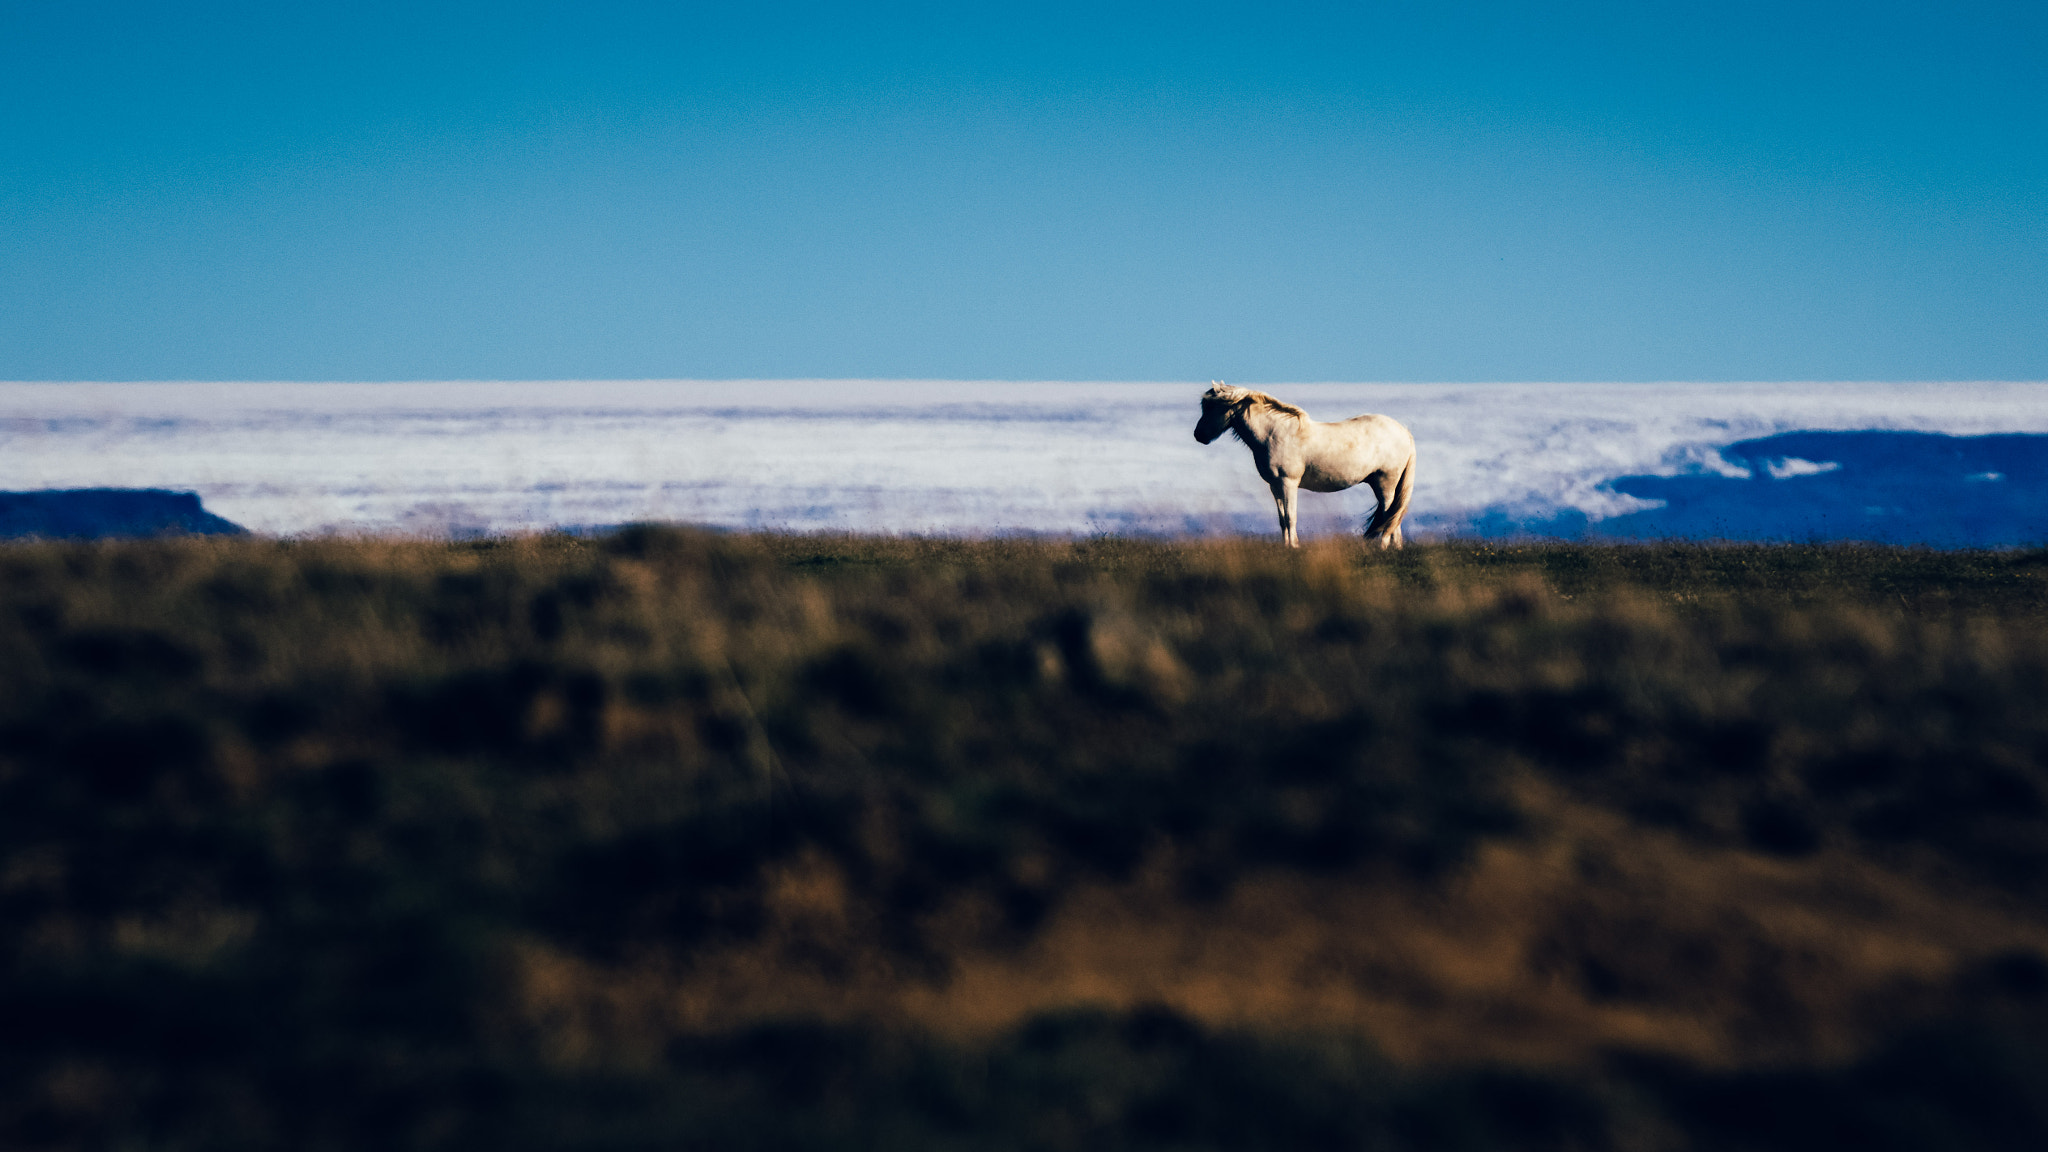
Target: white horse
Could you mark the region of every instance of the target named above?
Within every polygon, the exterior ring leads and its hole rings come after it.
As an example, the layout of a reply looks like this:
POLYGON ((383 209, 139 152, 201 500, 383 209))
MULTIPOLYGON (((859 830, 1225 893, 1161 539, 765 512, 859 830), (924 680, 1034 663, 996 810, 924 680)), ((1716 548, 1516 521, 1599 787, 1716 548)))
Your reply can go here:
POLYGON ((1366 414, 1336 423, 1316 423, 1305 411, 1260 392, 1216 382, 1201 398, 1203 412, 1193 434, 1201 444, 1211 443, 1227 429, 1250 447, 1258 473, 1268 483, 1277 509, 1284 542, 1299 547, 1296 525, 1297 489, 1332 493, 1364 482, 1373 489, 1379 503, 1363 534, 1367 540, 1377 539, 1382 548, 1403 546, 1401 523, 1408 509, 1414 481, 1415 447, 1412 435, 1401 423, 1382 415, 1366 414))

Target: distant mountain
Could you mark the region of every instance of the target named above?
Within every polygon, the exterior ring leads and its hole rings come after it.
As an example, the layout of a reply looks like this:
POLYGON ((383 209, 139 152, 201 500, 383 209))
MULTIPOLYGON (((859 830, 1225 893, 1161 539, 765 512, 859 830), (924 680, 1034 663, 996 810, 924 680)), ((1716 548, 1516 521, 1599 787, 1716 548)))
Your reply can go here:
POLYGON ((247 529, 204 510, 196 493, 151 489, 77 489, 0 492, 0 538, 92 538, 246 534, 247 529))
POLYGON ((1656 507, 1596 521, 1573 509, 1538 519, 1519 518, 1509 509, 1492 509, 1472 524, 1471 533, 1486 537, 1536 536, 1591 539, 1849 540, 1942 547, 2012 547, 2048 543, 2048 436, 2033 434, 1958 435, 1865 429, 1861 431, 1800 431, 1738 442, 1718 449, 1726 470, 1666 476, 1636 475, 1617 477, 1605 485, 1614 492, 1660 503, 1656 507))

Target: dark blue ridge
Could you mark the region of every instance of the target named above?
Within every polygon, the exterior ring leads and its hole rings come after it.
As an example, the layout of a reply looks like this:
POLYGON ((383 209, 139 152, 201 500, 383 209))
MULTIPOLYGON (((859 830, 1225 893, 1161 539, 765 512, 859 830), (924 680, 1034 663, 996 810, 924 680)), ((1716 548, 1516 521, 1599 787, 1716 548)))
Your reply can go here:
POLYGON ((1538 520, 1516 519, 1502 510, 1490 510, 1468 530, 1483 537, 1540 536, 1580 539, 1714 539, 1768 541, 1854 541, 1953 548, 2026 546, 2048 542, 2048 434, 2001 434, 1965 437, 1900 431, 1800 431, 1734 443, 1719 450, 1722 458, 1752 472, 1747 478, 1718 475, 1622 476, 1604 486, 1624 495, 1664 501, 1663 507, 1595 521, 1574 509, 1538 520), (1787 458, 1836 467, 1809 474, 1784 474, 1787 458), (1777 465, 1783 478, 1773 478, 1770 467, 1777 465))
POLYGON ((0 539, 29 537, 85 539, 193 534, 200 535, 247 534, 244 528, 204 510, 196 493, 151 489, 76 489, 0 492, 0 539))

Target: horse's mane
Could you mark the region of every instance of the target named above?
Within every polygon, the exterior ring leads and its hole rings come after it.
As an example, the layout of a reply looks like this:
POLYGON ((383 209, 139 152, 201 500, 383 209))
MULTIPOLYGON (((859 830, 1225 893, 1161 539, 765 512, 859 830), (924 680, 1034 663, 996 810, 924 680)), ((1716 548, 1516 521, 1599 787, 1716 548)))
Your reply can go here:
POLYGON ((1202 396, 1202 400, 1221 400, 1234 408, 1242 404, 1256 404, 1262 408, 1269 408, 1285 416, 1293 416, 1299 420, 1307 420, 1308 414, 1275 396, 1271 396, 1229 383, 1218 383, 1202 396))
POLYGON ((1306 421, 1311 418, 1303 409, 1261 392, 1247 390, 1246 395, 1251 402, 1306 421))
MULTIPOLYGON (((1210 397, 1228 402, 1234 406, 1260 406, 1274 411, 1282 415, 1293 417, 1305 423, 1311 421, 1309 415, 1302 409, 1263 392, 1234 386, 1219 384, 1211 388, 1205 399, 1210 397)), ((1237 430, 1236 421, 1232 420, 1230 431, 1242 442, 1243 436, 1237 430)))

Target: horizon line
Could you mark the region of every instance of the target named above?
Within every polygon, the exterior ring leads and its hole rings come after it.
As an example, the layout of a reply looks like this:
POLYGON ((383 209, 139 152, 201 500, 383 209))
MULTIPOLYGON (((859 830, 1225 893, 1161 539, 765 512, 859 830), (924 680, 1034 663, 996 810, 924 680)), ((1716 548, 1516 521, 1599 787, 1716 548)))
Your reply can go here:
MULTIPOLYGON (((718 385, 778 383, 791 384, 976 384, 1005 385, 1175 385, 1207 383, 1215 378, 1120 378, 839 376, 603 377, 548 376, 544 377, 404 377, 346 378, 240 377, 222 378, 188 377, 115 379, 0 379, 0 387, 28 386, 283 385, 308 386, 345 385, 697 384, 718 385)), ((1304 379, 1236 377, 1250 386, 1478 387, 1491 386, 1543 387, 1564 386, 1771 386, 1798 385, 1895 386, 1904 385, 1981 386, 2048 385, 2048 378, 1787 378, 1515 379, 1434 380, 1422 379, 1304 379)))

